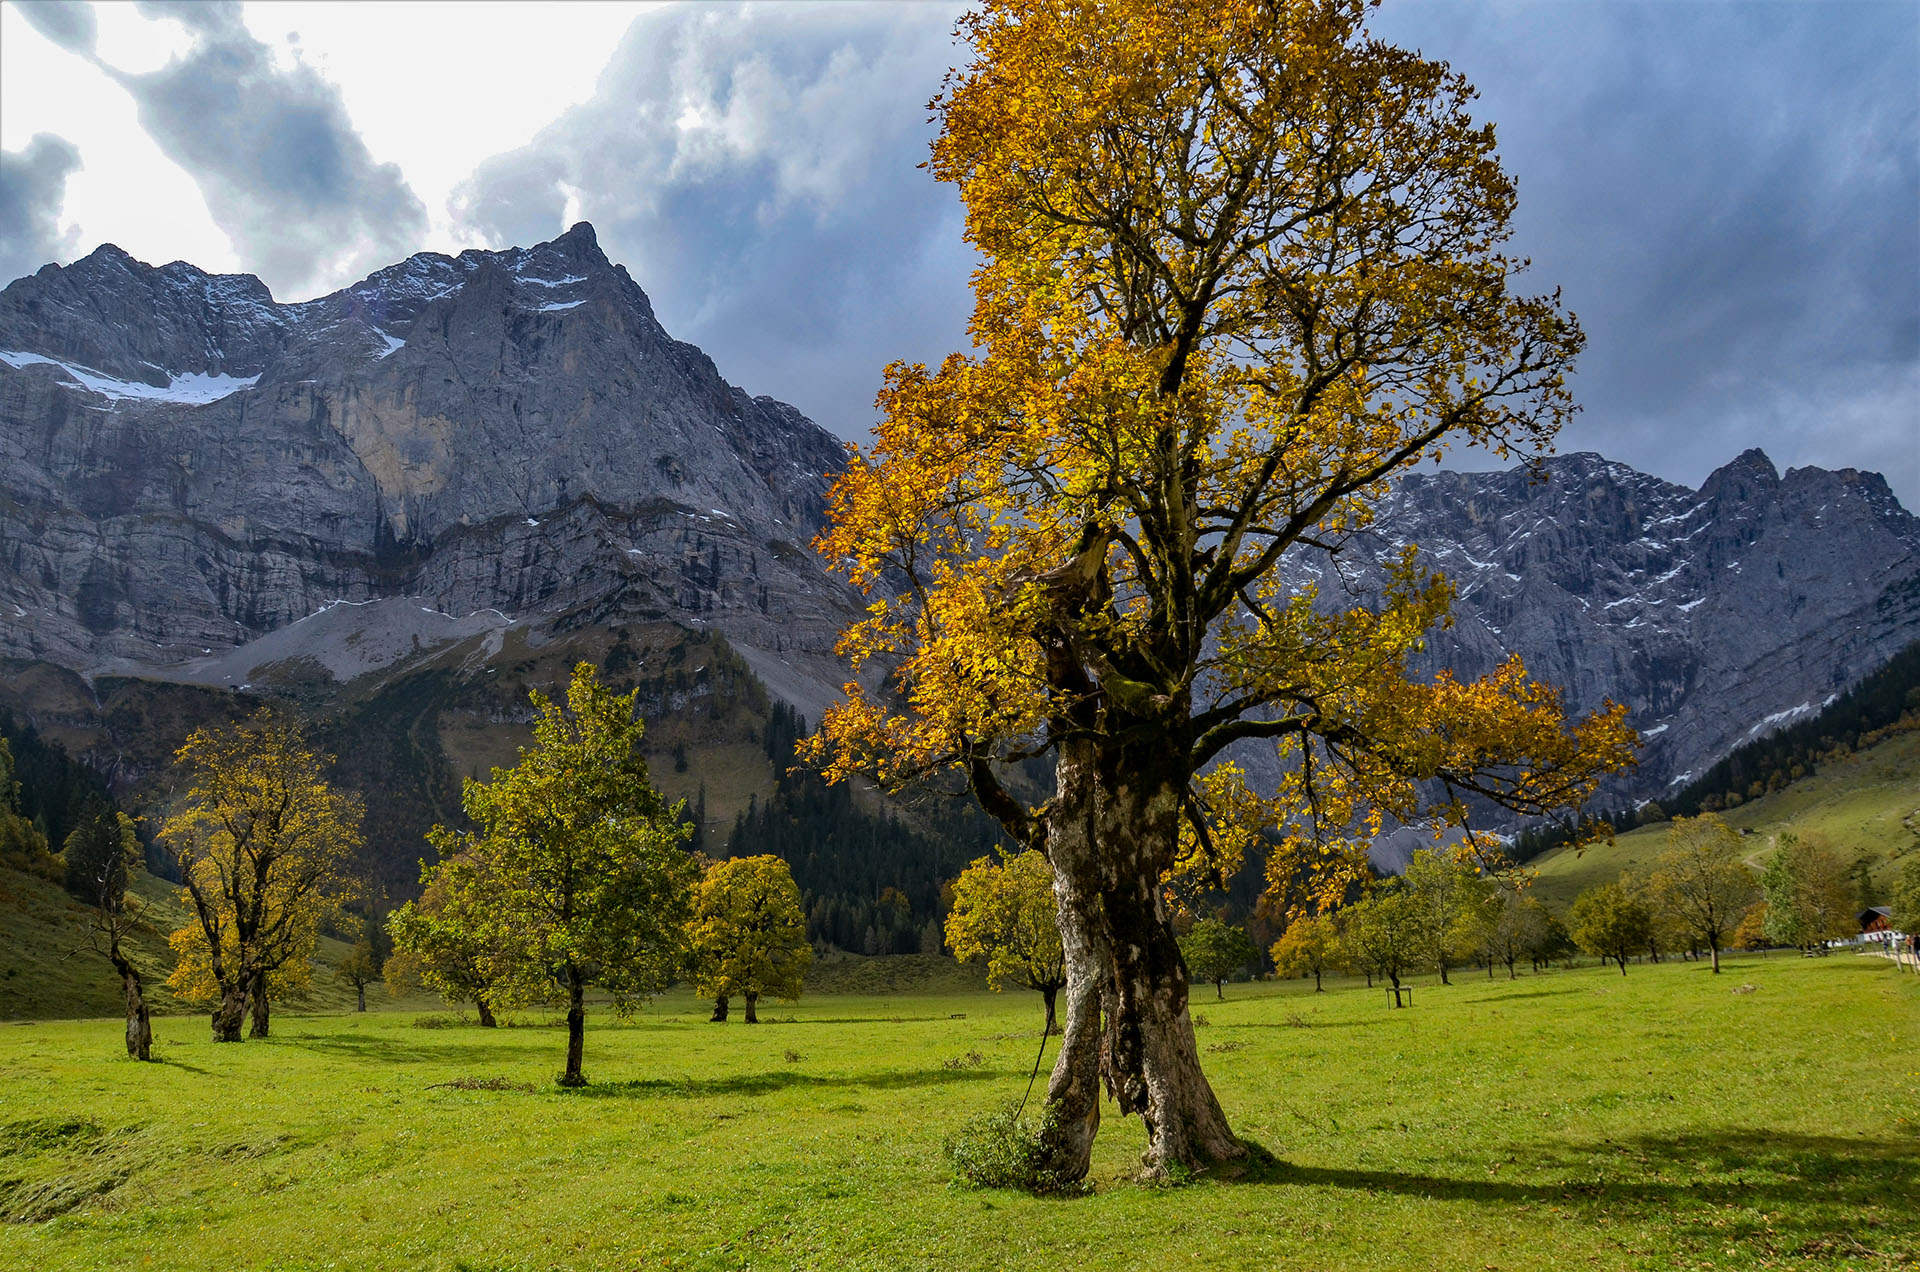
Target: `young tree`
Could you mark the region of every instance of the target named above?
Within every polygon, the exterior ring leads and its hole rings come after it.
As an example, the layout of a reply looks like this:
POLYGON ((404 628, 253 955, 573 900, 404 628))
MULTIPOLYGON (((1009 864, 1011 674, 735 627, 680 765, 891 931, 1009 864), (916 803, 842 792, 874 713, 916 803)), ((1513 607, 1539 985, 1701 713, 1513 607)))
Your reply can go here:
POLYGON ((1735 947, 1744 950, 1764 950, 1769 946, 1766 924, 1768 906, 1763 898, 1753 902, 1747 909, 1732 933, 1730 940, 1735 947))
POLYGON ((746 1024, 757 1023, 756 1004, 764 994, 790 1000, 799 998, 812 957, 801 896, 786 862, 775 855, 720 860, 708 868, 695 893, 692 924, 689 935, 697 991, 717 1000, 716 1019, 724 1019, 726 1000, 736 994, 745 998, 746 1024))
POLYGON ((161 842, 177 861, 195 921, 169 938, 180 959, 168 984, 189 1001, 211 1001, 214 1041, 239 1041, 241 1020, 251 1006, 251 1037, 267 1037, 271 995, 306 982, 320 918, 352 895, 351 866, 360 845, 361 804, 357 796, 333 789, 324 778, 332 759, 313 750, 298 723, 265 707, 246 720, 227 727, 195 730, 176 753, 176 765, 187 788, 161 830, 161 842))
POLYGON ((372 942, 364 938, 354 944, 335 970, 338 978, 356 990, 358 1012, 367 1012, 366 986, 382 980, 382 970, 376 959, 372 942))
POLYGON ((1646 948, 1652 921, 1650 914, 1622 883, 1607 883, 1590 888, 1575 898, 1569 913, 1568 926, 1572 939, 1580 948, 1605 960, 1611 959, 1617 962, 1624 977, 1628 958, 1646 948))
POLYGON ((495 1004, 532 1003, 563 995, 568 1005, 568 1048, 561 1086, 582 1086, 586 986, 591 982, 610 993, 619 1012, 668 984, 684 963, 685 930, 699 866, 682 845, 692 829, 681 818, 684 802, 668 808, 653 787, 639 747, 645 726, 634 715, 635 692, 620 696, 601 686, 592 663, 580 662, 574 669, 564 705, 534 691, 534 742, 511 769, 493 768, 489 782, 465 781, 461 805, 477 830, 461 835, 436 825, 428 835, 444 862, 466 857, 473 872, 481 948, 495 952, 485 959, 495 1004))
POLYGON ((1824 844, 1784 832, 1777 850, 1763 870, 1760 883, 1766 904, 1765 930, 1768 938, 1778 945, 1797 947, 1806 952, 1824 948, 1827 941, 1844 937, 1856 931, 1853 899, 1844 861, 1824 844))
POLYGON ((139 908, 138 898, 128 896, 129 875, 143 864, 144 852, 129 818, 104 802, 92 801, 84 808, 81 820, 65 841, 66 888, 90 909, 90 939, 93 947, 104 955, 121 979, 126 1019, 125 1041, 129 1057, 139 1061, 151 1060, 152 1031, 149 1007, 145 999, 143 978, 125 947, 139 908))
POLYGON ((1392 582, 1378 602, 1342 609, 1281 558, 1336 572, 1397 472, 1456 443, 1537 454, 1571 408, 1563 378, 1582 336, 1556 300, 1508 290, 1521 263, 1501 253, 1514 200, 1488 130, 1468 118, 1471 87, 1444 66, 1369 38, 1363 0, 993 0, 960 23, 974 56, 938 100, 933 173, 958 185, 978 251, 971 355, 889 369, 876 441, 838 480, 821 549, 875 599, 841 647, 855 661, 887 659, 897 694, 857 689, 831 713, 812 752, 836 778, 867 771, 889 785, 956 768, 1017 844, 1045 851, 1054 868, 1069 978, 1065 1040, 1049 1086, 1049 1169, 1068 1181, 1086 1172, 1104 1086, 1148 1127, 1147 1175, 1244 1155, 1200 1067, 1162 879, 1196 859, 1223 870, 1264 829, 1281 830, 1270 868, 1287 878, 1303 860, 1329 865, 1330 894, 1365 872, 1363 843, 1382 816, 1458 825, 1469 793, 1527 812, 1576 803, 1630 756, 1631 734, 1612 705, 1569 730, 1556 695, 1511 661, 1480 683, 1412 678, 1406 662, 1449 607, 1450 586, 1407 552, 1387 562, 1392 582), (1002 768, 1053 751, 1054 796, 1029 808, 1001 783, 1002 768), (1263 740, 1278 751, 1279 790, 1255 790, 1222 754, 1233 743, 1263 740))
POLYGON ((1425 929, 1425 945, 1432 953, 1441 984, 1450 984, 1449 969, 1456 962, 1470 957, 1482 943, 1481 904, 1487 893, 1474 865, 1437 851, 1415 850, 1405 874, 1410 894, 1416 899, 1421 923, 1425 929))
POLYGON ((1253 959, 1258 954, 1244 928, 1216 918, 1208 918, 1197 921, 1186 936, 1178 938, 1178 947, 1192 979, 1215 984, 1217 998, 1224 999, 1223 982, 1253 959))
POLYGON ((1484 946, 1490 962, 1505 965, 1511 980, 1517 978, 1516 965, 1521 958, 1534 958, 1546 940, 1550 915, 1541 901, 1510 886, 1501 886, 1490 896, 1487 922, 1484 929, 1484 946))
POLYGON ((511 941, 503 940, 490 923, 488 867, 483 845, 470 843, 436 866, 423 867, 423 892, 418 901, 409 901, 390 914, 386 925, 396 951, 384 970, 390 991, 417 980, 453 1003, 473 1002, 481 1027, 496 1027, 493 1009, 494 983, 511 980, 511 941))
POLYGON ((1316 992, 1322 992, 1322 974, 1334 960, 1339 939, 1339 930, 1331 914, 1297 917, 1285 930, 1270 950, 1278 975, 1289 977, 1311 974, 1315 981, 1316 992))
POLYGON ((1045 1009, 1045 1033, 1056 1032, 1056 998, 1066 979, 1060 932, 1056 923, 1052 872, 1041 852, 1028 850, 999 862, 985 856, 976 860, 952 883, 952 898, 945 926, 946 943, 958 961, 984 960, 990 986, 996 990, 1015 983, 1041 993, 1045 1009))
POLYGON ((1920 855, 1910 855, 1903 865, 1891 897, 1891 924, 1894 929, 1911 935, 1920 932, 1920 855))
POLYGON ((1692 937, 1710 951, 1714 974, 1720 971, 1719 950, 1752 903, 1756 892, 1754 877, 1743 862, 1739 835, 1716 815, 1708 813, 1694 818, 1679 817, 1670 822, 1667 834, 1669 849, 1661 858, 1650 883, 1657 907, 1676 917, 1692 937))
POLYGON ((1401 880, 1394 880, 1378 887, 1367 897, 1345 911, 1342 938, 1349 960, 1390 982, 1396 1007, 1401 1005, 1402 977, 1432 960, 1428 929, 1419 903, 1401 880))

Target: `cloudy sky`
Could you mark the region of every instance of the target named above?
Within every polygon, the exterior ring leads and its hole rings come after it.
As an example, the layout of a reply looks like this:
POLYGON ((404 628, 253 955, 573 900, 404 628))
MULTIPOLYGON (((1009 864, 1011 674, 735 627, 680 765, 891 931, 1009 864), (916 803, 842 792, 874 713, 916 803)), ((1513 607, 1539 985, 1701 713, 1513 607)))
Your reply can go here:
MULTIPOLYGON (((970 264, 954 196, 918 169, 930 135, 925 106, 951 62, 953 5, 239 4, 0 4, 0 282, 113 241, 143 260, 259 274, 282 300, 319 295, 413 252, 532 243, 588 218, 610 257, 629 266, 673 334, 703 346, 735 383, 788 400, 850 439, 865 433, 881 366, 896 357, 932 360, 961 344, 970 264)), ((1910 508, 1920 509, 1920 2, 1901 0, 1387 0, 1376 28, 1467 73, 1521 190, 1517 237, 1540 289, 1560 285, 1590 334, 1575 389, 1586 411, 1562 437, 1562 450, 1592 449, 1689 485, 1747 446, 1763 446, 1778 464, 1880 469, 1910 508)))

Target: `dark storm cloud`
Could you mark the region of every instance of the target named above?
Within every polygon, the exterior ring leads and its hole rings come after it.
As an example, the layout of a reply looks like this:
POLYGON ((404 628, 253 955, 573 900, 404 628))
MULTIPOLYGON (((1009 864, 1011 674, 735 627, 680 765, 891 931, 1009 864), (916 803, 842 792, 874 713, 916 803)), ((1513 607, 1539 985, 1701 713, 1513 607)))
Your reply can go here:
POLYGON ((457 198, 458 220, 500 246, 550 238, 565 227, 570 194, 611 257, 628 265, 671 332, 704 348, 727 376, 750 390, 787 399, 845 437, 864 436, 883 365, 898 356, 931 361, 963 344, 971 254, 962 243, 958 199, 918 168, 931 135, 925 108, 953 57, 952 12, 941 6, 770 6, 750 11, 693 6, 648 15, 635 22, 604 71, 593 99, 567 112, 527 146, 485 162, 457 198))
POLYGON ((180 20, 193 38, 191 49, 151 74, 131 74, 105 67, 135 98, 142 124, 162 150, 193 177, 206 199, 209 211, 244 259, 278 292, 295 292, 388 263, 417 250, 428 226, 423 207, 395 165, 375 163, 347 115, 337 89, 303 63, 276 67, 271 51, 247 32, 237 3, 142 3, 143 15, 180 20))
POLYGON ((91 4, 81 0, 13 0, 15 9, 39 32, 63 48, 85 55, 93 54, 97 36, 95 19, 91 4))
MULTIPOLYGON (((1520 185, 1516 248, 1536 260, 1529 288, 1560 286, 1590 335, 1574 388, 1586 410, 1563 435, 1561 450, 1591 449, 1690 485, 1748 446, 1762 445, 1780 465, 1880 468, 1908 504, 1920 507, 1920 12, 1911 4, 1391 0, 1375 22, 1382 35, 1450 60, 1482 89, 1479 116, 1497 122, 1503 158, 1520 185)), ((774 7, 746 11, 689 8, 642 19, 629 33, 589 102, 563 116, 527 147, 487 162, 463 193, 462 220, 499 244, 532 242, 563 229, 570 191, 612 255, 630 264, 672 331, 707 348, 731 378, 792 401, 849 438, 864 434, 880 368, 893 356, 933 359, 965 344, 967 254, 954 195, 918 170, 930 132, 921 108, 958 52, 946 39, 952 14, 914 8, 774 7)))
POLYGON ((1449 61, 1483 90, 1478 114, 1497 123, 1502 157, 1520 185, 1517 248, 1534 259, 1533 286, 1561 286, 1590 337, 1574 387, 1586 410, 1562 436, 1561 450, 1590 449, 1690 484, 1749 445, 1764 447, 1779 465, 1879 468, 1911 508, 1920 504, 1920 11, 1910 3, 1440 3, 1390 3, 1377 24, 1382 35, 1449 61))
POLYGON ((82 166, 78 149, 61 137, 43 133, 35 135, 22 152, 0 152, 0 284, 32 272, 51 261, 69 255, 76 242, 73 231, 62 236, 58 226, 67 177, 82 166))

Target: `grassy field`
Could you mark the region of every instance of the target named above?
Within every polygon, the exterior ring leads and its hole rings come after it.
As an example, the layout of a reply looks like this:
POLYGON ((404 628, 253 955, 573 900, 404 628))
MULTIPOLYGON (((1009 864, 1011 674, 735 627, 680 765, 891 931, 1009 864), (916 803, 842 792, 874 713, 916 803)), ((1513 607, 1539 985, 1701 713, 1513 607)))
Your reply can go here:
POLYGON ((1354 981, 1315 996, 1308 981, 1229 987, 1227 1001, 1197 995, 1203 1057, 1236 1127, 1279 1159, 1240 1178, 1151 1190, 1128 1181, 1143 1138, 1137 1121, 1108 1117, 1090 1196, 1047 1200, 951 1187, 940 1140, 966 1118, 1020 1097, 1038 1044, 1036 996, 965 992, 820 996, 770 1007, 763 1026, 704 1024, 705 1004, 670 996, 627 1023, 590 1022, 585 1091, 554 1087, 565 1038, 552 1024, 490 1031, 406 1012, 277 1018, 271 1041, 214 1047, 201 1016, 159 1022, 161 1065, 121 1059, 115 1020, 0 1025, 0 1267, 68 1269, 1028 1268, 1904 1268, 1920 1255, 1920 979, 1871 957, 1735 958, 1718 978, 1696 964, 1548 972, 1509 983, 1464 976, 1395 1013, 1354 981))
MULTIPOLYGON (((1822 840, 1848 858, 1864 854, 1874 862, 1872 879, 1884 892, 1892 883, 1903 855, 1920 849, 1920 733, 1905 733, 1889 738, 1877 746, 1831 764, 1777 792, 1752 800, 1722 814, 1730 826, 1753 832, 1754 864, 1763 863, 1777 835, 1785 831, 1822 840)), ((1555 850, 1534 861, 1537 894, 1560 910, 1586 887, 1616 880, 1623 870, 1647 871, 1668 848, 1665 825, 1652 825, 1619 836, 1613 844, 1555 850)))

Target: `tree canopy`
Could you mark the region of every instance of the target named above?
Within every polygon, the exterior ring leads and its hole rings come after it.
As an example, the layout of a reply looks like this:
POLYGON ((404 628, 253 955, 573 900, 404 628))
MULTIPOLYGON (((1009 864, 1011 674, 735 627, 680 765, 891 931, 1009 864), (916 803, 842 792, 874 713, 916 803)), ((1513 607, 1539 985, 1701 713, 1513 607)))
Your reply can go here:
POLYGON ((1625 976, 1627 959, 1646 950, 1652 927, 1652 916, 1624 882, 1600 884, 1577 895, 1569 910, 1568 927, 1573 941, 1582 949, 1603 959, 1615 961, 1625 976))
POLYGON ((747 1024, 757 1023, 756 1004, 764 994, 790 1000, 799 998, 812 957, 801 894, 786 863, 779 856, 763 855, 716 861, 706 871, 695 892, 689 936, 696 988, 704 995, 721 1000, 737 994, 745 999, 747 1024))
POLYGON ((1243 927, 1227 923, 1222 919, 1210 917, 1197 921, 1185 936, 1179 939, 1179 947, 1190 974, 1198 981, 1215 983, 1217 997, 1224 998, 1222 983, 1255 958, 1257 951, 1243 927))
POLYGON ((960 961, 984 960, 990 987, 998 989, 1012 983, 1041 993, 1046 1011, 1045 1029, 1056 1028, 1056 998, 1066 982, 1064 955, 1056 922, 1051 870, 1042 854, 1029 849, 999 861, 985 856, 974 861, 952 883, 952 899, 945 925, 946 944, 960 961))
POLYGON ((1777 849, 1762 871, 1760 883, 1766 905, 1764 928, 1766 936, 1777 944, 1809 949, 1822 947, 1826 941, 1858 933, 1856 909, 1845 866, 1838 854, 1818 839, 1782 833, 1777 849))
POLYGON ((466 780, 461 805, 476 829, 460 833, 436 825, 428 836, 444 860, 426 879, 429 890, 447 868, 467 874, 450 893, 464 898, 458 908, 442 908, 439 921, 464 925, 451 935, 481 951, 493 1002, 509 1006, 563 998, 568 1004, 568 1054, 561 1085, 582 1085, 586 985, 593 984, 611 995, 617 1012, 668 984, 684 965, 686 922, 699 866, 683 846, 692 829, 682 819, 683 804, 668 807, 654 789, 640 747, 645 725, 634 716, 635 693, 619 695, 601 685, 590 662, 575 666, 564 704, 532 690, 536 719, 532 746, 521 748, 517 765, 493 769, 489 781, 466 780))
POLYGON ((1278 975, 1287 977, 1311 974, 1315 980, 1316 992, 1321 992, 1323 971, 1336 959, 1340 934, 1333 914, 1300 916, 1288 925, 1270 951, 1278 975))
POLYGON ((1161 880, 1179 868, 1228 869, 1254 836, 1275 831, 1274 871, 1323 863, 1331 895, 1365 871, 1364 838, 1388 817, 1457 826, 1476 797, 1531 812, 1583 801, 1600 774, 1628 763, 1632 734, 1613 705, 1568 728, 1556 693, 1511 660, 1481 682, 1411 675, 1407 661, 1448 611, 1452 588, 1410 549, 1385 552, 1386 593, 1359 605, 1313 584, 1364 551, 1375 505, 1399 470, 1464 442, 1504 455, 1539 453, 1572 408, 1564 379, 1582 335, 1556 298, 1512 290, 1523 263, 1504 253, 1514 199, 1488 129, 1470 119, 1471 86, 1445 66, 1370 38, 1359 0, 995 1, 960 22, 974 56, 939 97, 931 170, 960 188, 969 240, 982 254, 969 333, 978 352, 888 369, 876 436, 835 485, 822 551, 873 597, 868 617, 845 635, 843 652, 893 669, 886 693, 851 685, 814 752, 837 777, 863 770, 893 784, 956 768, 1019 844, 1044 849, 1058 875, 1070 976, 1068 1034, 1050 1088, 1065 1178, 1083 1172, 1097 1114, 1095 1071, 1151 1129, 1147 1173, 1243 1154, 1200 1071, 1161 880), (1047 749, 1056 755, 1053 799, 1023 802, 1001 782, 1004 766, 1047 749), (1278 789, 1251 785, 1227 749, 1238 742, 1276 750, 1278 789), (1111 991, 1105 1049, 1091 995, 1111 991))
POLYGON ((1650 883, 1658 907, 1673 915, 1691 935, 1710 950, 1713 973, 1720 972, 1719 951, 1752 904, 1757 891, 1754 877, 1743 862, 1739 835, 1716 815, 1707 814, 1694 818, 1674 818, 1668 829, 1669 850, 1661 857, 1650 883))
POLYGON ((245 720, 226 727, 197 729, 178 750, 175 764, 186 786, 161 831, 160 840, 179 864, 184 894, 195 919, 169 938, 179 958, 168 985, 189 1001, 212 1002, 214 1040, 236 1042, 247 1007, 252 1007, 252 1037, 267 1036, 270 997, 306 984, 320 921, 356 892, 351 869, 360 845, 361 801, 325 779, 332 759, 312 748, 299 721, 264 707, 245 720))

